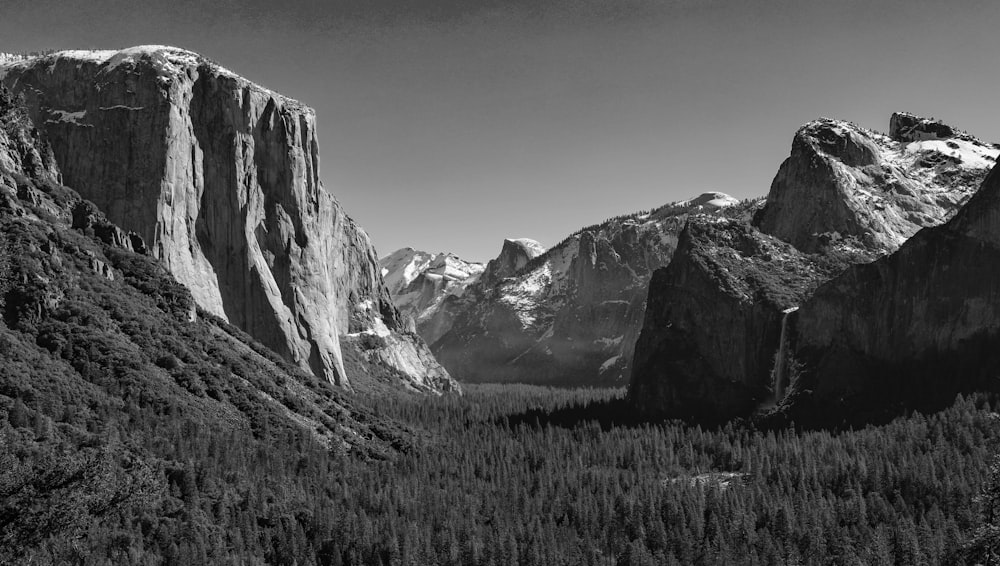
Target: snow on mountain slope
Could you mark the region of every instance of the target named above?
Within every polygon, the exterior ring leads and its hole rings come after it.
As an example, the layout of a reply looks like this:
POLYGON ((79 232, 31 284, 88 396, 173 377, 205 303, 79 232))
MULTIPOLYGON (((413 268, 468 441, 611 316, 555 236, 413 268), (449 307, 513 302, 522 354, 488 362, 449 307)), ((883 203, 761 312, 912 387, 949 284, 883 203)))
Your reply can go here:
POLYGON ((403 248, 379 260, 381 271, 387 287, 394 298, 400 294, 428 267, 434 256, 425 252, 415 250, 411 248, 403 248))
POLYGON ((409 248, 403 248, 379 260, 382 274, 395 304, 403 315, 412 318, 419 332, 429 343, 445 332, 450 326, 447 321, 446 304, 449 299, 463 296, 467 288, 478 280, 485 269, 484 264, 465 261, 452 254, 441 253, 434 255, 409 248))
POLYGON ((507 240, 513 243, 524 249, 529 256, 534 257, 545 253, 546 249, 542 244, 534 240, 526 238, 515 238, 507 240))

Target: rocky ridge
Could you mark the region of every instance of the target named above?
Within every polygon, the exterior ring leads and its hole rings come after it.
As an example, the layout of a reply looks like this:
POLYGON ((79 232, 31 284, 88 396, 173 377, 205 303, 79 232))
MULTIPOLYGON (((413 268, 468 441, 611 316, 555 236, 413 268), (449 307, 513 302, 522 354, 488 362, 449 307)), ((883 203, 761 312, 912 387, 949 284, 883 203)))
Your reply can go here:
POLYGON ((383 283, 372 243, 321 184, 314 112, 305 105, 257 85, 196 54, 172 47, 144 46, 117 51, 65 51, 39 57, 0 62, 0 80, 13 91, 23 96, 32 118, 49 139, 65 183, 96 204, 114 223, 139 235, 151 251, 192 293, 199 306, 239 327, 286 358, 319 376, 348 388, 351 384, 341 349, 341 336, 372 331, 390 333, 392 340, 346 341, 352 347, 363 348, 350 358, 378 361, 387 377, 419 390, 438 391, 457 387, 417 335, 407 331, 383 283))

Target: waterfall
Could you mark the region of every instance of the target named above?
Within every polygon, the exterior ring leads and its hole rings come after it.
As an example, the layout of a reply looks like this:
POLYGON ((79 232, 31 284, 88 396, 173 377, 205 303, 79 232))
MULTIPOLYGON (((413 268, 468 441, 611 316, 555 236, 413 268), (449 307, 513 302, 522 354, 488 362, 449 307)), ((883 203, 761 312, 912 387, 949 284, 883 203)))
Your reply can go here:
POLYGON ((788 338, 787 333, 787 324, 789 315, 798 310, 798 306, 783 310, 779 346, 772 371, 772 384, 776 403, 780 403, 785 394, 788 338))

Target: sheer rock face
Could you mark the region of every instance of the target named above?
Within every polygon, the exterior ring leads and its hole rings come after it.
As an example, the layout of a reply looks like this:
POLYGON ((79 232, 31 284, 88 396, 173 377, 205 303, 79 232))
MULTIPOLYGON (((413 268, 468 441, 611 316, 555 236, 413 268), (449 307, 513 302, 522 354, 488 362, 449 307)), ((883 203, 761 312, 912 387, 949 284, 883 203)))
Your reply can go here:
POLYGON ((855 239, 857 244, 881 254, 893 251, 921 228, 940 224, 948 219, 971 197, 1000 152, 995 148, 939 122, 897 112, 890 121, 890 137, 843 121, 821 119, 805 125, 795 135, 790 156, 781 166, 771 186, 766 206, 755 222, 762 231, 789 242, 805 252, 816 252, 830 246, 844 245, 844 239, 855 239))
POLYGON ((975 387, 995 387, 994 379, 1000 368, 1000 281, 1000 174, 995 167, 978 192, 951 221, 940 227, 923 230, 904 244, 898 251, 871 264, 855 266, 823 286, 801 307, 797 323, 795 357, 804 366, 789 413, 801 422, 864 421, 892 411, 897 406, 934 408, 950 401, 955 393, 975 387))
POLYGON ((782 318, 828 277, 829 268, 786 243, 766 235, 740 221, 698 215, 688 220, 670 264, 655 272, 650 283, 644 322, 635 349, 629 394, 632 405, 647 416, 717 421, 751 413, 754 409, 772 400, 772 370, 781 335, 782 318))
POLYGON ((519 265, 507 259, 515 256, 508 240, 498 260, 491 261, 480 280, 469 287, 465 294, 443 303, 448 312, 455 313, 451 330, 431 345, 444 366, 460 380, 478 382, 522 382, 555 385, 622 385, 628 377, 632 351, 642 323, 647 286, 653 271, 669 262, 686 217, 695 213, 722 214, 738 202, 722 193, 709 193, 688 201, 670 204, 652 212, 621 217, 581 230, 546 252, 519 265))
MULTIPOLYGON (((391 333, 401 329, 401 323, 385 289, 370 240, 321 185, 314 111, 304 105, 258 86, 188 51, 155 46, 107 52, 67 52, 6 64, 0 71, 4 84, 24 95, 36 123, 43 124, 66 183, 96 204, 115 223, 140 235, 151 250, 192 293, 200 306, 232 322, 285 357, 338 384, 349 386, 340 347, 340 335, 348 332, 356 305, 368 300, 391 333)), ((418 380, 441 369, 428 358, 428 367, 405 370, 407 378, 418 380)), ((417 351, 427 347, 412 336, 401 340, 417 351)))
MULTIPOLYGON (((0 91, 0 172, 6 175, 21 175, 40 182, 60 183, 61 175, 55 157, 50 146, 41 139, 41 132, 37 130, 24 109, 19 106, 9 92, 0 91)), ((13 181, 9 186, 17 186, 13 181)))

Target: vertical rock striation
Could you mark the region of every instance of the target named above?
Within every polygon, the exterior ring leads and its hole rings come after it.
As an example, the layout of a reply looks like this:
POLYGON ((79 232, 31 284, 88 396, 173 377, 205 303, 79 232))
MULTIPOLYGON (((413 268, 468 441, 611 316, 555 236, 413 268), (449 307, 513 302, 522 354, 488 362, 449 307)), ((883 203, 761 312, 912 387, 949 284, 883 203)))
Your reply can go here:
MULTIPOLYGON (((116 51, 68 52, 6 64, 0 71, 4 84, 25 97, 36 123, 43 124, 63 174, 63 182, 97 205, 115 223, 138 234, 178 280, 190 288, 199 306, 233 323, 285 357, 338 384, 349 387, 339 337, 358 328, 357 305, 368 304, 387 329, 401 338, 395 346, 424 351, 427 347, 414 335, 405 333, 383 283, 371 241, 321 185, 314 110, 261 87, 193 53, 171 47, 149 46, 116 51)), ((428 354, 425 367, 396 368, 404 380, 424 380, 428 371, 440 376, 440 368, 428 354)))

